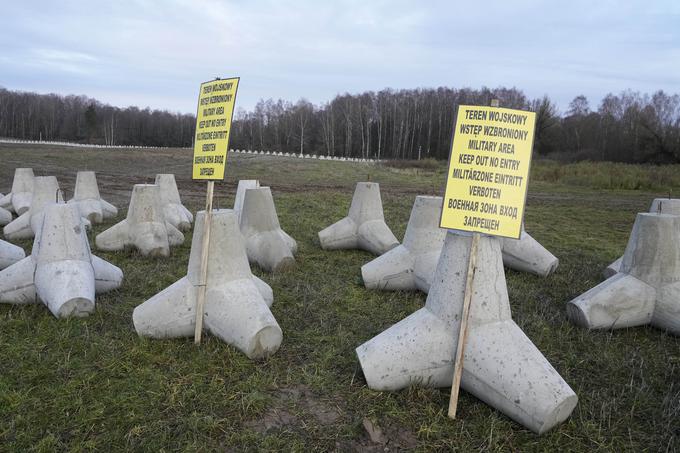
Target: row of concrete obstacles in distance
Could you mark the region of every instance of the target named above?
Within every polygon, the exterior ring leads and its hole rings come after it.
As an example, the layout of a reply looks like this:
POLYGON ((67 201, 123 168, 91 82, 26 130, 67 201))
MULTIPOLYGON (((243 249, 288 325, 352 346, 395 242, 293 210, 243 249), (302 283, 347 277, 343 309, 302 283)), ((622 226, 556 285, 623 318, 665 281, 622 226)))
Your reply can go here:
MULTIPOLYGON (((466 276, 470 237, 437 228, 442 198, 417 196, 402 245, 385 224, 378 184, 358 183, 347 217, 318 233, 323 249, 361 248, 381 256, 361 267, 366 288, 389 289, 419 289, 429 294, 424 307, 356 349, 368 386, 378 390, 396 390, 413 385, 450 386, 466 276)), ((479 246, 462 387, 540 435, 567 418, 577 404, 577 396, 511 318, 503 264, 544 276, 554 271, 558 260, 525 233, 516 241, 483 236, 479 246)), ((270 189, 254 181, 240 181, 233 210, 216 210, 212 217, 206 288, 205 326, 211 333, 254 359, 267 357, 279 349, 283 333, 270 310, 274 298, 271 287, 251 273, 249 262, 272 272, 293 265, 297 244, 280 226, 270 189)), ((588 328, 615 327, 652 323, 671 332, 679 334, 680 216, 656 212, 638 216, 618 274, 568 304, 568 316, 588 328)), ((57 203, 56 194, 53 203, 45 202, 33 225, 35 240, 32 254, 0 273, 0 301, 18 303, 43 301, 56 316, 84 315, 94 310, 94 293, 118 287, 123 279, 121 270, 91 254, 85 231, 84 217, 96 222, 97 213, 88 215, 77 203, 57 203)), ((182 208, 174 178, 157 178, 156 185, 135 185, 126 219, 98 236, 96 244, 135 244, 143 254, 165 254, 165 243, 156 247, 156 236, 183 234, 168 219, 185 229, 191 226, 191 215, 182 208)), ((206 214, 199 211, 186 276, 137 307, 132 315, 137 334, 157 338, 192 336, 195 324, 196 287, 200 284, 201 241, 206 214)), ((93 191, 87 200, 97 199, 93 191)), ((6 253, 0 246, 0 259, 6 253)), ((30 202, 24 214, 33 208, 30 202)))

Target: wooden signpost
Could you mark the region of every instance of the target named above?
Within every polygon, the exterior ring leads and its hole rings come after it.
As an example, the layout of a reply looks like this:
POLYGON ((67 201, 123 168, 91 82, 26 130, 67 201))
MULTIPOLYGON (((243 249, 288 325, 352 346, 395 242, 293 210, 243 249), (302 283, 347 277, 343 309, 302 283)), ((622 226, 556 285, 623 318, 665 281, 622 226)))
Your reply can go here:
POLYGON ((451 419, 456 417, 459 390, 461 381, 476 267, 478 246, 481 234, 493 235, 518 239, 520 237, 528 184, 528 179, 534 136, 535 112, 499 108, 498 100, 493 100, 490 107, 470 106, 459 106, 450 155, 447 181, 440 223, 441 228, 468 232, 472 233, 462 312, 454 365, 453 379, 448 414, 451 419))
POLYGON ((201 263, 198 290, 195 324, 195 343, 199 344, 201 340, 203 325, 208 258, 210 250, 210 237, 214 184, 215 180, 223 180, 226 165, 230 133, 235 101, 239 82, 239 77, 228 79, 218 79, 200 84, 200 88, 196 120, 196 130, 194 143, 192 176, 193 180, 207 180, 207 185, 204 227, 201 248, 201 263))

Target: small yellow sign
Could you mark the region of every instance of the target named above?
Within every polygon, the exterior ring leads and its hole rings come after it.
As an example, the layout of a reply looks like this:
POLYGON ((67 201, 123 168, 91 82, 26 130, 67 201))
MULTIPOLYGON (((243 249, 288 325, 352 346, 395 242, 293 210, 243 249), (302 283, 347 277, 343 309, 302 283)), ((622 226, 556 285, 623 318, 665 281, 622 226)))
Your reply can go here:
POLYGON ((229 79, 219 79, 201 84, 198 102, 196 121, 196 129, 194 145, 192 178, 200 180, 222 180, 224 176, 232 120, 236 95, 239 82, 239 78, 231 78, 229 79))
POLYGON ((513 238, 520 236, 526 198, 535 127, 535 113, 504 108, 460 105, 458 111, 449 163, 446 187, 440 223, 441 228, 459 230, 513 238))

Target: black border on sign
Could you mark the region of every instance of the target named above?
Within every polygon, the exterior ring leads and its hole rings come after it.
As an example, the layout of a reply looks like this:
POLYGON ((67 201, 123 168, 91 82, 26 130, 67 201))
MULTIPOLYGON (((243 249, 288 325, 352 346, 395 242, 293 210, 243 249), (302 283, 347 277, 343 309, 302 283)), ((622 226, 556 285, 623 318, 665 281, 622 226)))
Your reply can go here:
POLYGON ((224 181, 225 176, 224 174, 221 179, 215 178, 209 178, 193 179, 193 155, 195 151, 195 136, 197 132, 198 124, 198 119, 200 108, 200 102, 203 84, 205 84, 214 82, 218 80, 238 80, 237 87, 234 93, 234 108, 232 109, 229 126, 229 137, 227 141, 225 155, 225 173, 226 175, 226 168, 228 157, 229 148, 231 136, 231 130, 236 103, 237 94, 240 83, 240 77, 231 77, 227 78, 217 78, 207 81, 201 83, 199 89, 199 96, 197 102, 197 108, 195 129, 194 136, 194 149, 192 149, 192 181, 224 181))
MULTIPOLYGON (((529 110, 512 109, 503 107, 491 107, 496 109, 527 112, 534 113, 534 123, 533 127, 534 133, 531 138, 530 145, 529 163, 528 168, 525 187, 523 205, 522 216, 520 220, 520 231, 517 237, 476 231, 458 230, 454 231, 462 231, 470 233, 476 233, 499 237, 504 237, 514 239, 520 239, 523 225, 527 199, 530 174, 533 157, 533 148, 536 130, 535 129, 537 113, 529 110)), ((490 106, 472 105, 467 105, 459 104, 455 117, 453 120, 453 128, 450 145, 449 157, 447 163, 446 181, 443 194, 442 195, 442 208, 440 212, 439 228, 448 229, 448 228, 442 226, 443 215, 446 199, 446 193, 450 177, 449 173, 451 160, 453 151, 453 142, 455 137, 457 120, 462 107, 488 107, 490 106)))

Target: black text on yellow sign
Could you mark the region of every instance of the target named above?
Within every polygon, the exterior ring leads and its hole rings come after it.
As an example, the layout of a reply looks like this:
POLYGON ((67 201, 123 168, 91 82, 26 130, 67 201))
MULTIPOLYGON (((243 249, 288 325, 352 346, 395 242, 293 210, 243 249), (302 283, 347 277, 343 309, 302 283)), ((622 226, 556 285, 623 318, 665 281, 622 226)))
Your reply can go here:
POLYGON ((513 238, 520 236, 526 198, 535 127, 535 113, 495 107, 459 106, 450 157, 446 187, 440 223, 442 228, 466 231, 513 238))
POLYGON ((232 120, 236 95, 240 78, 230 78, 201 83, 196 121, 196 130, 194 144, 192 178, 202 180, 222 180, 224 176, 232 120))

